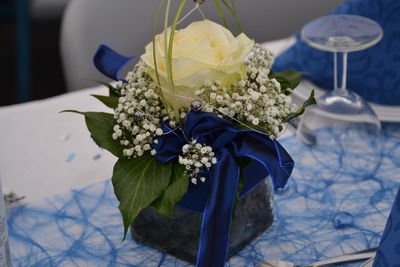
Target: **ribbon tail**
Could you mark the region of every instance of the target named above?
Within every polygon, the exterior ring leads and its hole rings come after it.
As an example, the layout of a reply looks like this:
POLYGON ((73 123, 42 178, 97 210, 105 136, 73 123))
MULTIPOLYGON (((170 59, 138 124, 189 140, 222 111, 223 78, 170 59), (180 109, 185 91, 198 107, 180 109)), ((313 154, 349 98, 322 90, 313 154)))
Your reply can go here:
POLYGON ((126 57, 116 52, 107 46, 105 45, 101 45, 96 52, 94 57, 93 62, 96 68, 104 75, 114 80, 118 81, 123 80, 121 81, 127 82, 124 80, 119 78, 119 73, 124 66, 136 57, 126 57))
POLYGON ((268 175, 270 175, 272 179, 275 188, 283 188, 291 174, 294 166, 294 162, 288 153, 277 141, 273 141, 266 137, 254 132, 242 132, 233 144, 235 157, 248 157, 257 161, 257 163, 262 165, 265 171, 264 172, 260 172, 260 168, 252 168, 247 171, 246 176, 245 184, 240 195, 242 196, 251 190, 268 175))
POLYGON ((196 267, 224 267, 228 254, 230 229, 233 206, 235 198, 239 177, 240 169, 233 156, 228 149, 223 148, 218 151, 218 162, 213 168, 211 177, 212 189, 203 214, 203 222, 201 231, 199 247, 196 267))

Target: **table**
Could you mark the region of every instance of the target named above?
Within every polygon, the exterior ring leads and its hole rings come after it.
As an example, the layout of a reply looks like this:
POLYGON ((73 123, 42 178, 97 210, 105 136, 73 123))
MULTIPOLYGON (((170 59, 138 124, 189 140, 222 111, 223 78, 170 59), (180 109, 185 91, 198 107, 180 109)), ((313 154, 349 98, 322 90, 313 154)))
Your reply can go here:
MULTIPOLYGON (((121 244, 123 229, 118 208, 118 202, 114 196, 110 179, 116 158, 109 153, 97 147, 91 139, 80 115, 67 113, 59 114, 60 110, 71 109, 86 111, 111 111, 88 94, 106 94, 108 89, 96 87, 44 100, 7 107, 0 107, 0 148, 0 175, 2 183, 20 196, 25 196, 24 205, 8 211, 11 248, 14 266, 138 266, 142 267, 159 266, 190 266, 186 263, 135 242, 129 237, 121 244)), ((275 194, 275 221, 272 227, 234 257, 227 265, 232 267, 251 266, 266 259, 283 259, 301 264, 377 246, 380 240, 391 206, 400 183, 400 124, 384 124, 381 137, 383 142, 380 164, 374 165, 368 164, 368 156, 351 162, 344 158, 339 146, 333 146, 324 150, 315 150, 300 143, 289 128, 280 140, 296 161, 296 166, 287 188, 275 194), (331 220, 340 212, 349 212, 354 218, 354 225, 343 229, 336 229, 331 220), (335 175, 336 170, 340 170, 340 175, 335 175), (369 166, 360 168, 356 166, 369 166)), ((268 48, 278 53, 293 42, 293 38, 270 43, 268 48)), ((330 138, 328 129, 325 137, 330 138)))
MULTIPOLYGON (((137 243, 130 238, 121 244, 122 230, 121 219, 109 180, 115 158, 99 148, 91 141, 82 117, 75 114, 58 114, 62 109, 95 110, 108 111, 88 94, 106 94, 106 89, 98 87, 28 104, 0 108, 0 120, 5 127, 0 128, 0 145, 3 149, 0 155, 0 170, 3 183, 20 195, 26 196, 25 205, 9 210, 9 228, 13 262, 17 266, 190 266, 185 263, 165 254, 137 243)), ((400 182, 400 125, 384 124, 382 135, 382 160, 379 165, 364 169, 355 169, 354 166, 364 166, 368 158, 358 159, 359 165, 348 165, 341 157, 340 149, 322 150, 313 150, 299 142, 290 132, 281 141, 296 161, 296 167, 287 189, 275 194, 275 221, 272 227, 233 258, 227 266, 251 266, 265 259, 282 259, 304 264, 316 260, 377 246, 400 182), (339 212, 348 212, 354 216, 354 226, 338 230, 332 225, 332 218, 339 212), (337 169, 341 169, 340 176, 333 175, 337 169)), ((328 130, 325 138, 329 138, 328 130)))
POLYGON ((1 149, 0 160, 0 175, 3 185, 8 187, 19 195, 24 196, 27 203, 35 202, 54 195, 64 193, 75 188, 79 188, 102 180, 111 176, 115 158, 110 154, 98 149, 91 139, 85 126, 83 117, 67 113, 60 114, 59 112, 66 109, 109 111, 109 109, 88 94, 107 94, 107 89, 100 87, 90 89, 43 100, 30 102, 26 104, 0 107, 0 120, 2 124, 0 128, 0 145, 1 149))

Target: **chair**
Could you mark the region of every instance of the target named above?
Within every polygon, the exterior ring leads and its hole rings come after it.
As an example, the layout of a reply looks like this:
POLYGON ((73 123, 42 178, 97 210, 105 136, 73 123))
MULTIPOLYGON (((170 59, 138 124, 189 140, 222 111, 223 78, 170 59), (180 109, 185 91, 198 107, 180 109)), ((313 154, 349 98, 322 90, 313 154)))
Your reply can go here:
MULTIPOLYGON (((160 1, 152 0, 71 0, 65 12, 62 25, 60 45, 63 64, 68 91, 80 89, 94 85, 90 80, 106 80, 95 68, 92 63, 92 58, 98 46, 102 43, 110 43, 115 50, 129 56, 133 55, 140 56, 144 51, 144 47, 152 38, 153 20, 160 1)), ((299 30, 301 26, 311 19, 325 13, 342 2, 344 0, 333 0, 329 1, 313 0, 294 1, 290 0, 237 0, 237 7, 241 24, 246 34, 260 42, 287 37, 299 30)), ((220 22, 213 0, 206 0, 202 7, 207 18, 220 22)), ((182 26, 196 19, 202 19, 196 11, 182 26)), ((188 0, 186 11, 190 9, 192 0, 188 0)), ((178 1, 173 1, 176 9, 178 1)))

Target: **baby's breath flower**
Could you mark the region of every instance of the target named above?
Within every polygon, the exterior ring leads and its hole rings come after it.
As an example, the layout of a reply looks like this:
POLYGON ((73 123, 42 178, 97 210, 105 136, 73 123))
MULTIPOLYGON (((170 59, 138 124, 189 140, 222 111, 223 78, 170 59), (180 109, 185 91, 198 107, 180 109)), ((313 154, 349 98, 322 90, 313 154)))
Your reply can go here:
POLYGON ((280 127, 278 127, 287 116, 296 110, 296 106, 292 104, 289 97, 281 93, 281 87, 279 82, 275 79, 271 79, 268 77, 273 60, 273 56, 269 51, 257 44, 256 44, 245 60, 247 71, 247 79, 241 80, 236 84, 233 84, 229 90, 221 86, 221 84, 216 82, 208 82, 198 91, 202 92, 199 96, 208 102, 203 111, 214 113, 227 119, 235 122, 239 121, 245 124, 250 128, 254 125, 261 127, 273 138, 279 135, 280 127))
POLYGON ((155 155, 156 151, 152 148, 151 144, 158 144, 156 137, 163 134, 161 127, 163 121, 169 119, 170 111, 165 108, 160 101, 159 92, 157 92, 157 87, 152 79, 146 72, 146 68, 143 62, 139 62, 132 71, 128 73, 126 79, 127 83, 118 82, 116 87, 119 91, 121 95, 118 100, 118 106, 114 111, 114 117, 117 122, 113 129, 112 139, 116 140, 120 140, 121 145, 125 147, 122 153, 127 157, 137 157, 142 155, 149 150, 151 155, 155 155))
MULTIPOLYGON (((185 166, 188 175, 190 179, 193 184, 198 184, 198 179, 199 173, 203 171, 208 171, 211 169, 212 165, 217 163, 217 159, 213 156, 215 155, 211 147, 204 144, 197 143, 196 139, 192 141, 182 147, 182 156, 179 156, 178 160, 180 164, 185 166)), ((200 177, 200 182, 205 182, 205 177, 200 177)))
POLYGON ((161 128, 157 128, 156 131, 156 135, 160 136, 161 135, 163 134, 163 130, 161 128))

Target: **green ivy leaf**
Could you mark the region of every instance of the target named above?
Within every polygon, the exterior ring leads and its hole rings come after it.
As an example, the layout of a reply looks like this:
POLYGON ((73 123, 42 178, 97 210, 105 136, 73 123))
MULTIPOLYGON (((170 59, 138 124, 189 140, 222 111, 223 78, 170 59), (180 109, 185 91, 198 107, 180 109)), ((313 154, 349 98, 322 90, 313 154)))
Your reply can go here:
POLYGON ((88 80, 96 83, 102 85, 106 86, 109 90, 109 96, 116 97, 120 97, 121 95, 118 89, 113 86, 109 83, 101 81, 90 79, 86 79, 88 80))
POLYGON ((86 125, 93 139, 97 145, 107 150, 113 154, 118 157, 123 157, 123 149, 119 141, 112 139, 113 128, 116 122, 112 114, 100 112, 81 112, 73 110, 65 110, 64 112, 71 112, 80 114, 85 116, 86 125))
POLYGON ((172 163, 162 164, 154 157, 147 153, 140 157, 132 159, 119 159, 114 167, 112 181, 114 188, 115 195, 120 202, 119 207, 123 217, 124 231, 124 240, 125 238, 129 227, 137 216, 139 215, 140 211, 148 206, 162 194, 169 184, 172 170, 172 163))
POLYGON ((288 88, 293 89, 295 89, 299 84, 301 80, 303 75, 310 75, 307 73, 303 72, 299 72, 292 70, 286 70, 282 72, 275 72, 271 71, 269 75, 270 79, 275 78, 281 85, 281 89, 283 94, 289 94, 288 89, 287 91, 288 88))
POLYGON ((245 125, 241 123, 236 123, 235 126, 236 129, 239 130, 254 130, 259 131, 264 133, 268 130, 266 128, 263 124, 255 125, 251 124, 253 123, 247 123, 247 125, 245 125))
POLYGON ((176 203, 179 202, 187 191, 189 182, 189 179, 187 175, 185 175, 185 166, 181 165, 176 161, 174 161, 172 169, 172 173, 169 185, 163 193, 158 199, 153 202, 153 206, 156 208, 159 213, 172 217, 172 210, 176 203))
POLYGON ((114 96, 107 96, 91 94, 93 95, 90 95, 94 97, 103 103, 105 105, 110 108, 115 109, 118 107, 119 102, 119 98, 114 96))
POLYGON ((121 95, 119 91, 115 88, 112 86, 110 85, 108 86, 109 90, 109 96, 112 97, 117 97, 117 98, 121 97, 121 95))
POLYGON ((284 122, 289 122, 298 117, 302 115, 305 111, 306 107, 316 104, 317 104, 317 102, 314 96, 314 88, 311 92, 309 97, 297 111, 288 115, 283 121, 284 122))

